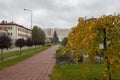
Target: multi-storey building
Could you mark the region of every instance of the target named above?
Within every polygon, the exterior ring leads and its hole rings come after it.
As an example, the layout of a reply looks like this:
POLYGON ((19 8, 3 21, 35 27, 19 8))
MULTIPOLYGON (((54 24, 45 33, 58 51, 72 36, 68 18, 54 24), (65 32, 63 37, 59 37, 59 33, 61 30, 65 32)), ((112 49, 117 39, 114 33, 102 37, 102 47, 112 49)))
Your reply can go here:
POLYGON ((46 38, 46 41, 51 41, 49 40, 53 38, 54 31, 55 33, 55 30, 59 39, 59 41, 61 41, 66 37, 68 37, 68 35, 71 29, 65 28, 46 28, 48 29, 43 29, 44 33, 45 32, 47 40, 46 38))
POLYGON ((21 25, 11 22, 8 23, 7 21, 2 21, 0 24, 0 31, 1 29, 0 33, 2 31, 7 33, 7 35, 11 38, 13 42, 17 39, 19 38, 23 38, 26 39, 31 37, 31 30, 21 25))

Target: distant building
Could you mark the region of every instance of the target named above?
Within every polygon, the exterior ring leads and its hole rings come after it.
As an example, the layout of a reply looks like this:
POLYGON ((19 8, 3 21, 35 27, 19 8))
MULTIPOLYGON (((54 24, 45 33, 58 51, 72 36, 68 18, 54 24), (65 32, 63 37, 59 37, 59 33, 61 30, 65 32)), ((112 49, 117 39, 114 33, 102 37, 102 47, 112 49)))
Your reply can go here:
POLYGON ((51 41, 51 40, 53 37, 54 32, 56 31, 57 33, 57 35, 59 39, 59 41, 61 41, 66 37, 68 37, 68 35, 71 29, 65 28, 47 28, 45 29, 44 27, 43 31, 45 32, 47 40, 46 38, 47 43, 48 42, 51 41))
POLYGON ((26 39, 31 37, 31 29, 29 29, 23 26, 12 22, 2 21, 0 24, 0 33, 2 34, 3 33, 7 33, 8 36, 12 39, 13 43, 19 38, 23 38, 26 39))

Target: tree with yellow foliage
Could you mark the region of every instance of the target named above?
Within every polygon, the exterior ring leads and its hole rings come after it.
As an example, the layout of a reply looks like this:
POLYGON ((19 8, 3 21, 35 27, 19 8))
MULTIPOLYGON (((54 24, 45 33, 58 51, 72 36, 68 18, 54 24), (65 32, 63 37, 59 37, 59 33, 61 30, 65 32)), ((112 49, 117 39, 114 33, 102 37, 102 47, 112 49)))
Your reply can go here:
POLYGON ((71 32, 69 34, 67 45, 65 46, 64 51, 69 51, 74 54, 73 55, 76 63, 78 63, 79 57, 79 55, 88 55, 88 59, 87 61, 91 64, 95 62, 96 58, 96 53, 103 54, 103 59, 105 67, 103 77, 104 80, 111 80, 111 70, 120 69, 120 49, 119 51, 120 43, 120 15, 111 15, 105 16, 105 15, 99 18, 93 18, 89 19, 79 18, 77 26, 73 27, 71 32), (99 45, 101 44, 103 45, 103 49, 100 49, 99 45), (109 45, 108 43, 109 41, 109 45))

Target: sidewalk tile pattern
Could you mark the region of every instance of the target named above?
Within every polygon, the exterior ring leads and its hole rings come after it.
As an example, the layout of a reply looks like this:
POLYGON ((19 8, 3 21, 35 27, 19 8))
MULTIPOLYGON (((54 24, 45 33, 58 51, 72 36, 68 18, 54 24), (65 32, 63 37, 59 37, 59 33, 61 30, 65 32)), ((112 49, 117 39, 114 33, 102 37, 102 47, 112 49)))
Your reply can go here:
POLYGON ((0 72, 0 80, 50 80, 49 76, 51 72, 56 61, 54 57, 55 57, 55 53, 58 48, 58 44, 57 46, 54 46, 50 48, 49 49, 42 52, 41 53, 34 56, 15 65, 5 69, 1 71, 0 72))

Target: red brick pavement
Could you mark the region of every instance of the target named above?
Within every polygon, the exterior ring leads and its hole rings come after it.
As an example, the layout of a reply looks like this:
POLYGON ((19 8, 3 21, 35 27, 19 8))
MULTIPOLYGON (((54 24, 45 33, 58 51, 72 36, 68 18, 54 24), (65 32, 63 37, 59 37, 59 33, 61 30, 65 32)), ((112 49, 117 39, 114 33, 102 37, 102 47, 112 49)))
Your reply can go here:
POLYGON ((51 72, 56 60, 55 60, 54 56, 56 55, 54 55, 57 49, 58 49, 58 45, 56 46, 54 46, 45 51, 41 52, 41 53, 34 56, 30 58, 15 65, 5 69, 1 71, 0 72, 0 80, 50 80, 49 75, 51 72))

